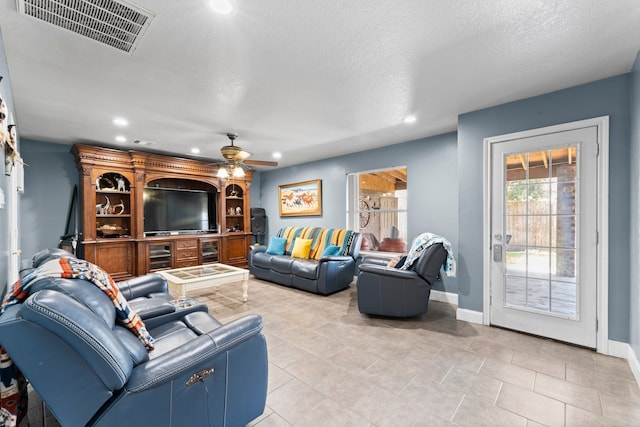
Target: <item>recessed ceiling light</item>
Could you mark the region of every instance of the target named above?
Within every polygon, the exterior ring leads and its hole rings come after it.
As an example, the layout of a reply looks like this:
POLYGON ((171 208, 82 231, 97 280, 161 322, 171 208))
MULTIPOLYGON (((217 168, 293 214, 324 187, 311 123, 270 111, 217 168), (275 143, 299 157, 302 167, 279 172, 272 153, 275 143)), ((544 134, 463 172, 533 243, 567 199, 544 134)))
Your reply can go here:
POLYGON ((129 123, 129 121, 123 117, 117 117, 113 119, 113 124, 117 126, 127 126, 129 123))
POLYGON ((279 152, 274 152, 272 155, 272 157, 276 159, 280 159, 282 156, 283 155, 279 152))
POLYGON ((125 136, 119 135, 115 137, 115 140, 118 142, 123 143, 127 141, 127 138, 125 136))
POLYGON ((191 149, 191 153, 194 154, 198 154, 200 153, 200 149, 196 147, 195 147, 191 149))
POLYGON ((230 14, 233 10, 232 3, 228 0, 209 0, 208 3, 209 7, 215 12, 219 14, 223 14, 225 15, 230 14))
POLYGON ((403 122, 407 124, 415 123, 417 119, 415 115, 409 115, 403 119, 403 122))

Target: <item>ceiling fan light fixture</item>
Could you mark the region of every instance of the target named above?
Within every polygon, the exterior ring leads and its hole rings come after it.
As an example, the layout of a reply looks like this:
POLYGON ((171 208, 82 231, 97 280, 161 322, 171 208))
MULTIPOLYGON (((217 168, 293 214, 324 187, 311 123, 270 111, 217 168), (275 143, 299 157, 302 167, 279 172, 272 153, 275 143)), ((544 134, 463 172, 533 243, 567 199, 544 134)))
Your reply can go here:
POLYGON ((217 172, 216 177, 222 179, 227 179, 229 176, 229 174, 225 166, 220 166, 217 172))
POLYGON ((233 171, 233 177, 238 178, 243 178, 245 175, 245 173, 242 167, 236 166, 233 171))

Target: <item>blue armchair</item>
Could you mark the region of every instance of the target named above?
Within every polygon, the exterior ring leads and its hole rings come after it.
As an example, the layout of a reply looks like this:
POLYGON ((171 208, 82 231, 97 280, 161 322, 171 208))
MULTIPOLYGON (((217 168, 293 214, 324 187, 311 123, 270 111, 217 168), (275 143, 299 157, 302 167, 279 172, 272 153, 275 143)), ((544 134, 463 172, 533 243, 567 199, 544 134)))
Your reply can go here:
POLYGON ((429 247, 413 264, 409 269, 405 270, 378 264, 365 262, 360 265, 357 283, 357 296, 358 308, 361 313, 375 315, 393 317, 411 317, 420 315, 427 312, 429 296, 432 286, 439 277, 440 271, 447 258, 447 252, 440 242, 429 247))
POLYGON ((155 350, 148 352, 134 334, 116 323, 115 309, 109 298, 95 286, 78 279, 48 279, 36 283, 31 295, 23 303, 11 306, 0 317, 0 342, 60 423, 71 426, 104 426, 125 425, 148 426, 243 426, 263 413, 266 400, 268 371, 266 341, 261 332, 263 324, 260 316, 249 315, 223 325, 205 311, 186 312, 181 318, 167 321, 148 330, 155 339, 155 350))
MULTIPOLYGON (((167 280, 159 274, 148 274, 116 283, 121 294, 128 302, 130 308, 138 314, 148 328, 152 328, 168 321, 177 320, 183 317, 189 312, 201 311, 208 312, 207 306, 193 298, 186 297, 178 305, 175 300, 175 296, 170 295, 167 280)), ((65 257, 75 257, 70 252, 59 248, 48 248, 34 254, 31 267, 25 269, 21 272, 23 276, 50 260, 65 257)))

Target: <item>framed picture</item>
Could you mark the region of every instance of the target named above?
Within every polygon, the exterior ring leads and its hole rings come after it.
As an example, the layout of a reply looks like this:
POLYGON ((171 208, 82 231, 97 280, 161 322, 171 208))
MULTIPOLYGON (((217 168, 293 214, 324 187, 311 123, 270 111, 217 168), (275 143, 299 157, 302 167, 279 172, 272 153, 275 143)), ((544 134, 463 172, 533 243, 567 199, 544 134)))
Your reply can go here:
POLYGON ((279 210, 280 216, 315 216, 322 215, 322 192, 321 179, 302 182, 278 186, 279 206, 279 210))

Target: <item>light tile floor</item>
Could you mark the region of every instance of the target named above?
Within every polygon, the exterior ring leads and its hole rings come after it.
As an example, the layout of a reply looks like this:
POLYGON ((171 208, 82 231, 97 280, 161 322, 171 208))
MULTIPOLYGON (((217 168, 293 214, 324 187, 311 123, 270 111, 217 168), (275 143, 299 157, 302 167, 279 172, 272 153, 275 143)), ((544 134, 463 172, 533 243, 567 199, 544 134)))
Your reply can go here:
MULTIPOLYGON (((251 313, 263 315, 269 355, 269 382, 267 404, 264 414, 252 423, 251 427, 292 426, 365 426, 374 427, 397 426, 621 426, 640 426, 640 391, 626 361, 556 342, 500 329, 455 320, 455 306, 435 301, 429 302, 429 313, 418 318, 401 320, 372 317, 358 313, 355 283, 348 290, 326 297, 250 279, 248 303, 242 303, 240 283, 223 285, 214 293, 189 293, 208 304, 211 313, 223 322, 251 313)), ((42 425, 42 412, 35 401, 30 413, 31 427, 42 425)), ((58 426, 53 418, 48 415, 46 427, 58 426)))

